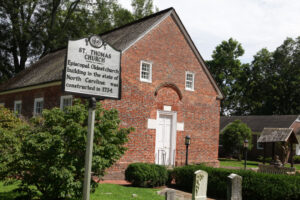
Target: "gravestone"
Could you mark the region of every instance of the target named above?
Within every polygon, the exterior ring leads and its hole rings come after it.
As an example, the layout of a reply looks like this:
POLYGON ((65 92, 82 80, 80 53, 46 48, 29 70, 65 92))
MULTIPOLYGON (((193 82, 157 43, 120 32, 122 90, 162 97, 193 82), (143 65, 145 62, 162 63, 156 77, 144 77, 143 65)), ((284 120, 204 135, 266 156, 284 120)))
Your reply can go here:
POLYGON ((177 200, 175 199, 176 195, 175 197, 176 193, 175 190, 168 190, 167 192, 166 190, 165 196, 165 200, 177 200))
POLYGON ((199 170, 194 173, 194 178, 192 194, 192 200, 206 200, 207 196, 206 198, 207 186, 208 176, 207 172, 202 170, 199 170))
POLYGON ((236 174, 231 173, 227 178, 228 178, 227 189, 227 200, 242 200, 242 177, 236 174))

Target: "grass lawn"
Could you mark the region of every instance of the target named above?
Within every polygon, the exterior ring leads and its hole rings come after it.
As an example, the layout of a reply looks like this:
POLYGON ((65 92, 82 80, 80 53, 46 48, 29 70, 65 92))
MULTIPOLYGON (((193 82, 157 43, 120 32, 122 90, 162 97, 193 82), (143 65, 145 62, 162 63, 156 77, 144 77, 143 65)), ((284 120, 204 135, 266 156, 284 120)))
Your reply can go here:
MULTIPOLYGON (((228 159, 220 159, 222 158, 219 159, 220 163, 220 167, 235 167, 244 168, 244 160, 241 161, 228 159)), ((259 162, 253 161, 247 161, 247 168, 253 168, 258 167, 259 162)))
MULTIPOLYGON (((135 187, 123 186, 112 184, 100 184, 99 186, 94 193, 91 194, 91 200, 114 200, 119 199, 126 200, 130 200, 134 199, 139 200, 163 200, 164 198, 163 196, 159 196, 156 192, 158 191, 158 189, 140 188, 135 187), (135 194, 138 196, 134 198, 133 198, 131 194, 135 194)), ((0 199, 11 200, 12 200, 19 195, 19 194, 14 192, 11 190, 16 189, 16 185, 4 186, 2 182, 0 182, 0 199)))
MULTIPOLYGON (((244 160, 240 161, 236 160, 226 159, 221 158, 219 159, 220 163, 220 167, 235 167, 244 168, 244 160)), ((247 168, 257 168, 259 163, 261 162, 253 161, 247 161, 247 168)), ((297 169, 295 170, 300 170, 300 164, 294 164, 294 167, 297 169)), ((290 164, 286 164, 285 167, 290 167, 290 164)))
POLYGON ((97 188, 96 192, 91 195, 91 200, 113 200, 117 199, 128 200, 136 199, 141 200, 163 200, 165 196, 160 196, 155 193, 159 190, 157 189, 142 188, 123 186, 111 184, 99 184, 101 185, 97 188), (133 198, 131 194, 137 194, 137 197, 133 198))

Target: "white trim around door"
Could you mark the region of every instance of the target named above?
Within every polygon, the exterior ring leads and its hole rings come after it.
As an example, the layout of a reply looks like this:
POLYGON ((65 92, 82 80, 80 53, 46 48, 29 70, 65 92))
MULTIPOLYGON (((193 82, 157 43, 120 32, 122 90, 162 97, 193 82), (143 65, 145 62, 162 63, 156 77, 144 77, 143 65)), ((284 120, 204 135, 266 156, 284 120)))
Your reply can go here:
POLYGON ((173 166, 175 165, 176 145, 176 141, 177 119, 177 112, 171 111, 166 111, 158 110, 157 113, 156 137, 155 140, 155 163, 157 164, 169 166, 173 166), (168 137, 162 141, 161 141, 163 137, 168 137))

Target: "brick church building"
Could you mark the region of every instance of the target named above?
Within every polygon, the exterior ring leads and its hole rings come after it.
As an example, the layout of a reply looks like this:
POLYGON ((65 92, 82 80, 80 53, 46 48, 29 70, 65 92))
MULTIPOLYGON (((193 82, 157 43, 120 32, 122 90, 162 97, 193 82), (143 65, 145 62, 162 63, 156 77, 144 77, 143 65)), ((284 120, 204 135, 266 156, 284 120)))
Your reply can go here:
MULTIPOLYGON (((173 8, 169 8, 134 22, 107 32, 100 34, 101 38, 115 48, 122 51, 121 65, 122 91, 120 100, 103 100, 102 103, 105 108, 116 108, 119 112, 123 127, 135 127, 135 131, 129 135, 129 141, 126 145, 128 149, 125 154, 110 170, 115 171, 123 171, 128 164, 135 162, 146 162, 167 165, 183 165, 185 161, 185 148, 184 139, 188 134, 191 138, 191 143, 189 149, 189 163, 200 163, 204 162, 214 166, 218 166, 218 156, 220 113, 220 102, 223 96, 207 68, 201 56, 178 16, 173 8)), ((66 52, 66 48, 48 54, 13 78, 0 86, 0 104, 17 112, 25 117, 29 117, 41 113, 43 109, 49 109, 53 107, 63 107, 71 104, 74 96, 62 92, 62 76, 66 52)))

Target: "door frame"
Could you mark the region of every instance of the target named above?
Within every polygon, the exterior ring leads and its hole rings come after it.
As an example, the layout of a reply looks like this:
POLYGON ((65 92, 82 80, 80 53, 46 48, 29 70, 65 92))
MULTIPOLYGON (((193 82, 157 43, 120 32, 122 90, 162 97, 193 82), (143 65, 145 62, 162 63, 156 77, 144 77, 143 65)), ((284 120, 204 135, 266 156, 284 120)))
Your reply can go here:
POLYGON ((157 139, 157 135, 159 127, 159 121, 160 115, 167 115, 172 117, 171 124, 171 138, 170 143, 171 141, 170 147, 171 151, 170 152, 170 162, 172 166, 175 166, 175 162, 176 158, 175 159, 176 153, 176 144, 177 126, 177 112, 173 111, 171 111, 157 110, 157 122, 155 138, 155 153, 154 151, 155 157, 155 162, 157 165, 158 161, 158 152, 157 139))

